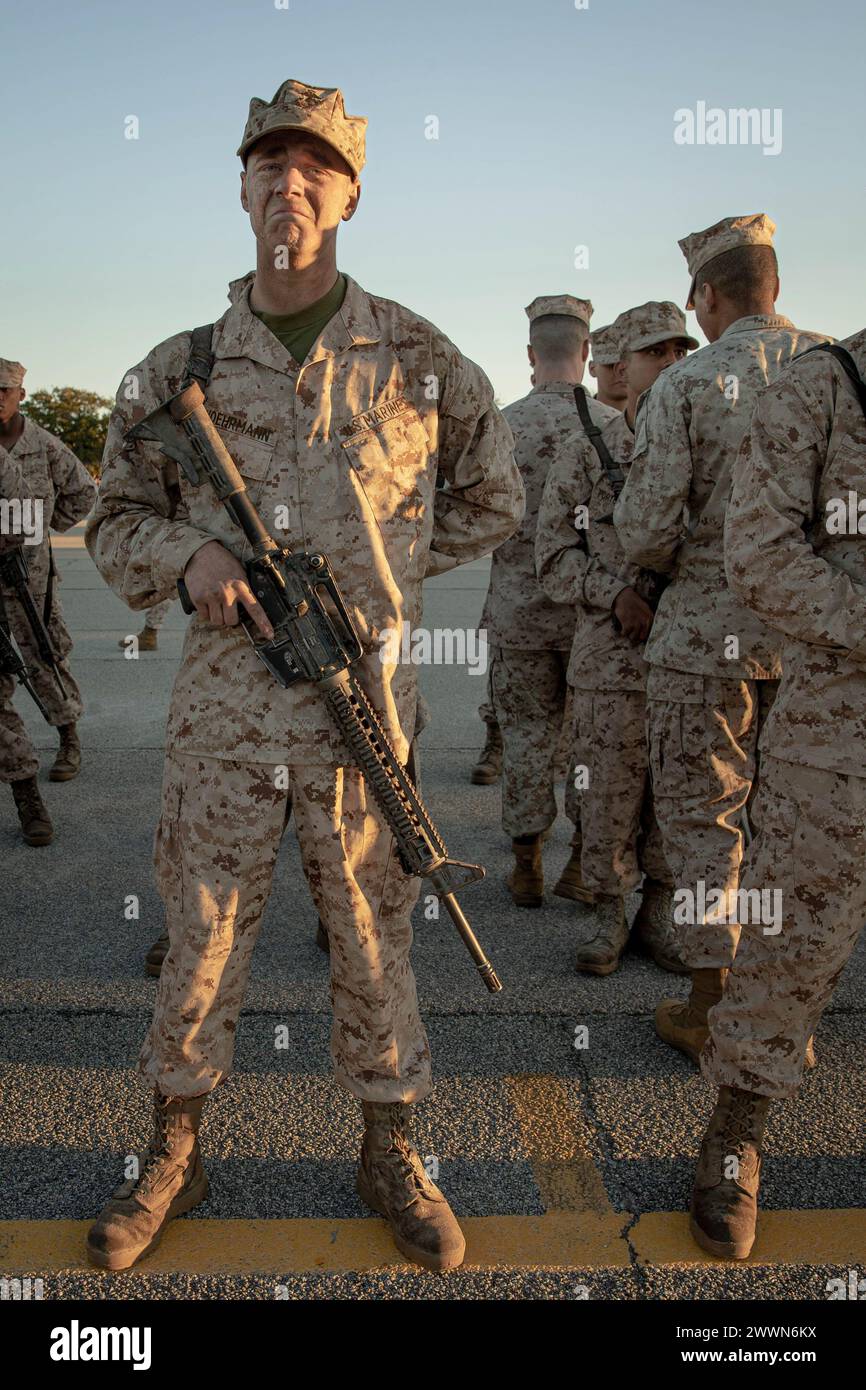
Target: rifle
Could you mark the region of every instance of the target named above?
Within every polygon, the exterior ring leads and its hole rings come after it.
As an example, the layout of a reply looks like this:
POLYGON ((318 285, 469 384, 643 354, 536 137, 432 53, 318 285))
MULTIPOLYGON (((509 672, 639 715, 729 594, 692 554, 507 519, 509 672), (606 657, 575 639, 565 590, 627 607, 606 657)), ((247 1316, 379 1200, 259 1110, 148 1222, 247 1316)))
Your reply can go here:
MULTIPOLYGON (((615 502, 618 500, 625 484, 625 473, 621 464, 613 459, 602 437, 602 431, 591 418, 584 388, 578 384, 574 389, 575 402, 584 431, 593 447, 612 490, 615 502)), ((671 580, 671 575, 641 567, 635 589, 655 613, 661 597, 671 580)), ((613 514, 598 519, 612 524, 613 514)), ((613 622, 616 629, 620 631, 620 624, 614 616, 613 622)))
MULTIPOLYGON (((50 668, 61 695, 65 700, 69 694, 63 682, 61 670, 47 627, 33 599, 29 586, 29 570, 23 548, 19 546, 0 557, 0 584, 13 589, 24 613, 43 663, 50 668)), ((22 679, 20 670, 14 671, 36 701, 45 718, 49 718, 41 702, 29 684, 22 679)), ((7 631, 7 636, 11 636, 4 608, 2 615, 7 631)))
POLYGON ((13 640, 11 630, 3 601, 2 593, 0 593, 0 676, 10 676, 17 679, 26 690, 37 706, 44 719, 49 723, 49 714, 31 681, 29 671, 13 640))
MULTIPOLYGON (((250 588, 274 629, 273 639, 264 639, 249 613, 241 609, 241 622, 258 658, 284 688, 305 679, 318 689, 355 762, 369 786, 396 843, 401 866, 408 875, 427 878, 452 919, 489 992, 498 992, 502 986, 456 899, 456 891, 484 877, 484 867, 452 860, 410 777, 398 759, 381 722, 352 667, 364 652, 328 561, 322 553, 294 552, 271 537, 248 495, 242 477, 206 411, 202 389, 194 380, 128 432, 131 439, 156 440, 166 455, 177 462, 194 488, 206 480, 252 546, 253 558, 244 562, 250 588)), ((182 578, 177 585, 184 612, 196 612, 182 578)))

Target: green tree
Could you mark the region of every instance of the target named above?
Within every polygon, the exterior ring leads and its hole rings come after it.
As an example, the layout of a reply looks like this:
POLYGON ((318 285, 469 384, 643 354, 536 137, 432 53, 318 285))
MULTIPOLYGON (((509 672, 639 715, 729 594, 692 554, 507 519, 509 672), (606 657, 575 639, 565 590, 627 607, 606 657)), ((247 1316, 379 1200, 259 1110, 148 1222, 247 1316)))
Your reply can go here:
POLYGON ((95 393, 68 387, 62 388, 56 387, 49 390, 36 390, 24 400, 22 410, 36 423, 57 436, 70 448, 95 477, 99 478, 99 468, 105 443, 109 418, 114 402, 95 393))

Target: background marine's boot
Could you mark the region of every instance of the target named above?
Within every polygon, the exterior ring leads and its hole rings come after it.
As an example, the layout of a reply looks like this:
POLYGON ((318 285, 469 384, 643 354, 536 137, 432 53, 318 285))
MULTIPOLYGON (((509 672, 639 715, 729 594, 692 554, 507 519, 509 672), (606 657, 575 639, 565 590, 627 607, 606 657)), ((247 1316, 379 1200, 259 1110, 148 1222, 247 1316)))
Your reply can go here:
POLYGON ((707 1011, 722 999, 728 972, 726 967, 711 967, 691 970, 691 990, 688 1000, 664 999, 656 1009, 654 1019, 655 1031, 659 1037, 673 1047, 683 1052, 698 1065, 700 1053, 709 1035, 707 1011))
POLYGON ((572 839, 571 854, 553 890, 554 895, 568 899, 582 902, 593 906, 597 900, 596 894, 583 883, 581 871, 582 838, 579 832, 572 839))
POLYGON ((362 1102, 365 1130, 357 1179, 357 1190, 363 1201, 388 1221, 397 1248, 410 1259, 431 1270, 442 1271, 460 1266, 465 1252, 465 1240, 447 1200, 427 1175, 419 1155, 409 1141, 405 1129, 412 1106, 402 1103, 362 1102))
MULTIPOLYGON (((656 1008, 654 1019, 655 1031, 660 1038, 687 1055, 698 1066, 701 1051, 709 1036, 708 1010, 722 999, 729 968, 714 967, 691 970, 692 987, 688 1000, 664 999, 656 1008)), ((807 1069, 815 1068, 816 1062, 812 1036, 807 1043, 804 1064, 807 1069)))
POLYGON ((511 842, 516 864, 506 878, 506 884, 511 894, 516 906, 528 908, 542 907, 543 896, 542 835, 537 835, 521 837, 511 842))
POLYGON ((193 1098, 167 1097, 156 1091, 154 1098, 154 1131, 149 1147, 139 1158, 139 1176, 125 1181, 116 1189, 88 1234, 87 1251, 92 1263, 106 1270, 120 1270, 128 1268, 155 1248, 171 1220, 201 1203, 208 1196, 208 1182, 203 1167, 197 1138, 206 1094, 193 1098))
POLYGON ((620 897, 607 897, 598 899, 593 911, 596 930, 592 938, 578 947, 576 961, 577 972, 606 976, 614 972, 617 968, 629 937, 629 931, 625 913, 624 900, 620 897))
POLYGON ((59 726, 60 746, 54 762, 49 772, 49 781, 60 782, 70 780, 78 774, 81 764, 81 747, 75 723, 71 723, 59 726))
POLYGON ((487 732, 485 745, 471 774, 470 781, 476 785, 488 785, 497 781, 501 775, 503 746, 501 730, 497 724, 488 722, 486 726, 487 732))
POLYGON ((53 826, 48 812, 41 797, 35 776, 10 783, 18 814, 25 843, 32 846, 46 846, 53 840, 53 826))
POLYGON ((689 968, 682 959, 679 950, 673 919, 673 887, 647 879, 643 886, 641 901, 632 928, 633 940, 649 955, 660 968, 673 973, 688 974, 689 968))
MULTIPOLYGON (((158 650, 158 629, 145 625, 140 633, 136 634, 138 645, 138 650, 148 652, 158 650)), ((118 643, 119 648, 125 648, 127 643, 127 638, 121 638, 118 643)))
POLYGON ((722 1259, 746 1259, 755 1240, 761 1159, 761 1147, 770 1099, 752 1092, 723 1086, 702 1143, 691 1199, 690 1229, 695 1240, 705 1250, 722 1259))

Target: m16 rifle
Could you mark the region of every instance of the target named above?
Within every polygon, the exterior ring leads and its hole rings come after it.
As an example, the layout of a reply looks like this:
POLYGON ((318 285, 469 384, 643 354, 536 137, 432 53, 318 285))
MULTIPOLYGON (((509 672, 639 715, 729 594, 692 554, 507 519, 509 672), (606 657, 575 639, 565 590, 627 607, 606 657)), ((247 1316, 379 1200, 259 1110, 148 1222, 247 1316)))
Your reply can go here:
MULTIPOLYGON (((61 695, 67 699, 68 692, 64 684, 58 660, 47 628, 30 592, 28 566, 22 547, 17 546, 0 557, 0 586, 13 590, 30 628, 40 656, 45 665, 50 668, 61 695)), ((29 670, 15 643, 7 611, 0 591, 0 674, 9 675, 17 679, 32 698, 46 721, 50 722, 48 711, 32 683, 29 670)))
MULTIPOLYGON (((364 777, 396 842, 401 865, 407 874, 425 877, 450 915, 489 992, 498 992, 502 985, 475 936, 454 894, 485 875, 482 866, 452 860, 410 777, 399 760, 353 666, 364 652, 327 558, 321 553, 294 552, 271 536, 250 499, 237 468, 205 408, 203 391, 193 381, 129 431, 129 438, 158 441, 164 454, 176 461, 193 487, 206 481, 250 543, 254 555, 245 565, 249 587, 272 625, 274 637, 265 640, 249 613, 240 608, 240 620, 257 656, 284 688, 304 679, 316 686, 351 755, 364 777)), ((182 579, 177 584, 183 608, 190 615, 196 611, 182 579)))

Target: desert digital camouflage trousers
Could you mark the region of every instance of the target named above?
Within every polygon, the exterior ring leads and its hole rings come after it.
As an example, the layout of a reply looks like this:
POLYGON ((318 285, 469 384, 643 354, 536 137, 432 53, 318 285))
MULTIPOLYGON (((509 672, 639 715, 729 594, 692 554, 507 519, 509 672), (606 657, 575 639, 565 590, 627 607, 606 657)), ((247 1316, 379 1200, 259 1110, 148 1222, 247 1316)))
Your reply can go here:
POLYGON ((771 916, 745 924, 723 1000, 709 1011, 711 1034, 700 1059, 704 1075, 716 1085, 728 1085, 784 1098, 795 1093, 801 1081, 806 1044, 827 1005, 866 919, 866 779, 782 761, 767 755, 762 758, 760 784, 752 815, 756 833, 742 864, 741 889, 780 895, 778 919, 765 931, 771 916))
POLYGON ((643 692, 573 690, 573 768, 585 767, 587 785, 578 795, 582 828, 581 876, 586 886, 603 896, 623 897, 638 887, 643 873, 656 882, 669 884, 673 881, 664 856, 661 833, 653 809, 646 738, 646 702, 643 692))
MULTIPOLYGON (((66 660, 72 649, 72 641, 65 624, 56 591, 48 627, 67 692, 67 699, 60 694, 50 667, 46 666, 41 659, 30 629, 18 602, 8 591, 4 591, 3 600, 13 636, 29 672, 32 683, 48 712, 50 725, 56 726, 77 722, 83 711, 80 691, 66 660)), ((23 721, 11 701, 19 682, 10 676, 0 675, 0 781, 11 782, 38 775, 39 759, 23 721)), ((36 595, 37 604, 41 606, 42 596, 36 595)), ((25 694, 21 698, 27 702, 31 698, 25 694)))
POLYGON ((489 726, 496 726, 497 722, 493 701, 491 685, 491 668, 489 665, 487 676, 484 699, 478 709, 479 716, 483 722, 489 726))
POLYGON ((173 604, 174 599, 166 599, 146 610, 144 617, 145 626, 157 630, 160 628, 173 604))
POLYGON ((158 886, 164 902, 170 949, 162 968, 153 1020, 139 1059, 139 1070, 166 1095, 194 1096, 214 1089, 231 1068, 237 1022, 283 831, 293 811, 306 881, 329 938, 333 1011, 332 1054, 337 1080, 362 1100, 386 1102, 418 1100, 430 1089, 430 1059, 409 958, 412 935, 410 919, 421 881, 404 875, 391 838, 356 768, 313 765, 288 767, 289 790, 275 786, 276 767, 169 752, 166 757, 161 818, 156 832, 154 857, 158 886))
MULTIPOLYGON (((743 815, 757 784, 757 741, 779 684, 775 681, 726 680, 689 674, 651 666, 647 686, 647 726, 654 805, 675 887, 699 896, 722 892, 729 897, 736 892, 744 846, 743 815)), ((709 912, 698 922, 678 926, 679 944, 684 961, 691 969, 729 966, 735 956, 740 929, 736 922, 714 922, 709 912)))
POLYGON ((512 837, 541 833, 554 823, 557 813, 555 790, 558 757, 569 689, 566 680, 569 652, 553 650, 524 650, 496 647, 491 651, 491 686, 496 716, 501 729, 503 742, 502 803, 502 827, 512 837))

